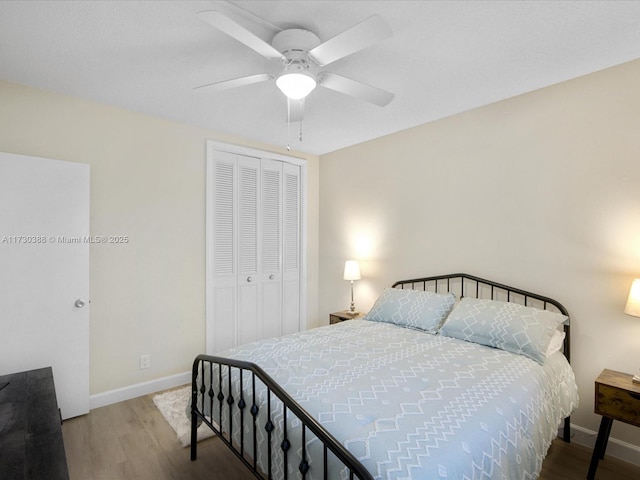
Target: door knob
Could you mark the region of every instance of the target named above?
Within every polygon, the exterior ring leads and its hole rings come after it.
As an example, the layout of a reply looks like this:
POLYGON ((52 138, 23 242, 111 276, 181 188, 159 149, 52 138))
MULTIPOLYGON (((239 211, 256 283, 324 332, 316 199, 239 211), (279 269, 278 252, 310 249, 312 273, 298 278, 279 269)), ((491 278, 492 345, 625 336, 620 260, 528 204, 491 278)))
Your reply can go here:
POLYGON ((270 274, 269 277, 270 280, 273 280, 274 278, 274 274, 270 274))
POLYGON ((252 282, 252 278, 250 275, 247 279, 247 282, 251 283, 252 282))
POLYGON ((81 299, 79 299, 75 301, 75 307, 80 308, 84 307, 85 305, 85 301, 81 299))

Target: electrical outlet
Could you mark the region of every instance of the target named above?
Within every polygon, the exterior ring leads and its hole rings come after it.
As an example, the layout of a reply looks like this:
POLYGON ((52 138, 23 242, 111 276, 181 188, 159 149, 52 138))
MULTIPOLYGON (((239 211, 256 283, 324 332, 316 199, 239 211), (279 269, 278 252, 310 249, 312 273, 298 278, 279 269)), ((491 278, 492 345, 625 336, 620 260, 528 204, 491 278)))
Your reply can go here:
POLYGON ((140 369, 146 369, 150 367, 150 354, 140 355, 140 369))

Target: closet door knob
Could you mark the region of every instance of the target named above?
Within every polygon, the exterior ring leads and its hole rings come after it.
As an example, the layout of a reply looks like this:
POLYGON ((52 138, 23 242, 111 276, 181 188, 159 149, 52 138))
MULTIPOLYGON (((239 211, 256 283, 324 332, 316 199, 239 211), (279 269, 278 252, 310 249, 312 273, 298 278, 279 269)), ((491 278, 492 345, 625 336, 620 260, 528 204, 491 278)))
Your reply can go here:
POLYGON ((247 279, 247 282, 250 283, 252 282, 252 278, 250 275, 247 279))
POLYGON ((274 279, 274 275, 272 274, 270 274, 269 277, 270 280, 273 280, 274 279))

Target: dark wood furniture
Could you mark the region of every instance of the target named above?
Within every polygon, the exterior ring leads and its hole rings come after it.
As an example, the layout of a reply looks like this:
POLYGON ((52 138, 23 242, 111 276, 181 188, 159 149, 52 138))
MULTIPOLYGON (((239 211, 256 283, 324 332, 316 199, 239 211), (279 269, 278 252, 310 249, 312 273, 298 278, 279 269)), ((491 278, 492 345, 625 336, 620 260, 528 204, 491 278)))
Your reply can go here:
POLYGON ((48 367, 40 369, 0 376, 0 477, 4 480, 69 480, 61 426, 61 418, 56 399, 52 370, 48 367))
POLYGON ((359 312, 355 314, 351 314, 349 310, 344 311, 334 312, 329 315, 330 320, 330 324, 335 324, 347 320, 355 319, 364 317, 366 314, 359 312))
POLYGON ((633 375, 606 369, 595 379, 595 391, 594 412, 602 416, 602 418, 587 477, 588 480, 593 480, 600 460, 604 457, 613 421, 616 420, 640 427, 640 384, 632 382, 633 375))

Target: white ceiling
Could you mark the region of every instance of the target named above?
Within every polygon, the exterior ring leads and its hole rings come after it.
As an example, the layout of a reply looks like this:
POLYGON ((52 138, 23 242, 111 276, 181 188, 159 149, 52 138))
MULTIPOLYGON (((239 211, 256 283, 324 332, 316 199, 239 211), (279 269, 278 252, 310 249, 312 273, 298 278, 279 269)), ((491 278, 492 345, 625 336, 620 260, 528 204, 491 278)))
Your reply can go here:
POLYGON ((135 111, 268 143, 314 154, 322 154, 629 61, 640 57, 640 1, 230 1, 4 1, 0 1, 0 79, 89 99, 135 111), (275 31, 269 24, 281 28, 302 27, 313 31, 324 41, 377 13, 384 18, 394 32, 393 37, 331 64, 329 70, 396 93, 395 99, 384 108, 319 87, 307 98, 302 143, 298 142, 298 125, 287 128, 286 101, 273 82, 251 85, 218 93, 192 87, 264 71, 264 62, 261 56, 197 18, 197 11, 219 9, 269 42, 275 31))

